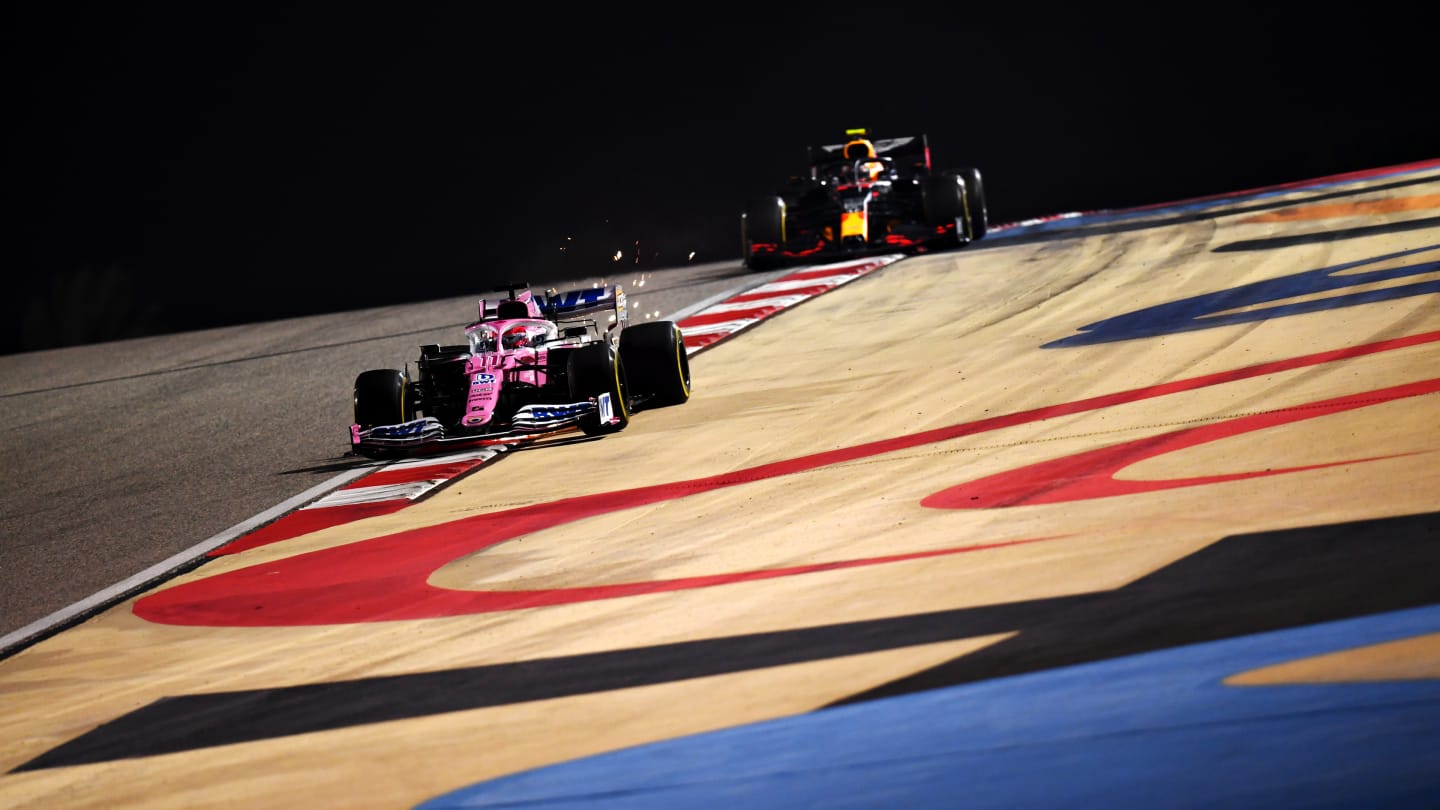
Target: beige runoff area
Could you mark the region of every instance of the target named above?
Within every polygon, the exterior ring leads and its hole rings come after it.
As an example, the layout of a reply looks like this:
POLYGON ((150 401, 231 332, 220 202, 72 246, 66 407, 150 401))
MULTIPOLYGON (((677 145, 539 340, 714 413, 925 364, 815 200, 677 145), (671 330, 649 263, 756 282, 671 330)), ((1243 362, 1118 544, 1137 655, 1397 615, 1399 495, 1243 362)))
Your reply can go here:
MULTIPOLYGON (((458 559, 433 574, 432 584, 459 589, 549 588, 705 575, 1048 537, 1046 542, 736 584, 562 606, 431 620, 297 628, 175 627, 142 622, 125 603, 0 663, 0 770, 6 771, 116 718, 167 696, 296 685, 617 650, 1121 588, 1228 535, 1434 511, 1440 486, 1440 397, 1427 394, 1285 425, 1142 461, 1120 472, 1127 480, 1188 477, 1390 456, 1286 475, 1080 502, 979 510, 922 509, 924 496, 989 474, 1176 429, 1435 377, 1440 345, 1431 343, 988 432, 572 522, 458 559)), ((1248 365, 1440 329, 1434 294, 1137 340, 1062 349, 1039 348, 1096 321, 1165 302, 1440 242, 1440 228, 1405 229, 1256 250, 1216 251, 1234 243, 1421 219, 1434 211, 1438 181, 1355 196, 1351 206, 1308 210, 1300 193, 1290 209, 1225 213, 1172 224, 1034 241, 1004 241, 900 262, 801 305, 692 358, 694 393, 688 405, 639 414, 625 432, 597 441, 515 454, 398 513, 352 523, 214 561, 176 582, 422 526, 564 497, 701 478, 828 450, 1248 365)), ((0 776, 0 805, 8 808, 405 807, 485 779, 629 746, 802 713, 980 649, 1004 636, 988 636, 607 692, 458 712, 144 758, 0 776)), ((1433 637, 1235 677, 1242 682, 1437 676, 1433 637)), ((1440 260, 1440 250, 1407 261, 1440 260)))

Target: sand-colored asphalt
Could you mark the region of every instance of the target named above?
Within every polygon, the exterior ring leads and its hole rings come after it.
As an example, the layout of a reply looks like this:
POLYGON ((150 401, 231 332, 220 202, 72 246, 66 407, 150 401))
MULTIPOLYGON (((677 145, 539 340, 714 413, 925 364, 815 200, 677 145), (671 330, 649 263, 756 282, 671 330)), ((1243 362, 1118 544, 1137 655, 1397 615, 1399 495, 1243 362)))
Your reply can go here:
MULTIPOLYGON (((954 661, 1014 636, 1019 628, 855 646, 798 632, 920 616, 1122 590, 1229 537, 1436 512, 1440 505, 1440 339, 1440 236, 1440 183, 1380 180, 1025 237, 997 238, 955 252, 903 259, 691 357, 695 393, 686 405, 641 413, 616 436, 514 453, 406 509, 213 560, 157 590, 192 588, 159 622, 139 616, 133 599, 0 662, 0 807, 405 807, 482 780, 629 746, 814 711, 954 661), (196 744, 167 753, 25 768, 39 757, 165 699, 355 681, 376 685, 338 698, 250 704, 249 712, 314 712, 300 732, 209 746, 205 717, 187 716, 196 744), (402 676, 465 670, 476 699, 451 710, 383 717, 374 704, 415 699, 402 676), (338 555, 334 580, 364 583, 378 598, 356 604, 356 622, 336 622, 329 589, 291 590, 306 554, 338 555), (474 601, 383 596, 428 549, 444 546, 443 561, 420 573, 435 590, 498 594, 474 601), (538 514, 560 505, 495 546, 487 516, 538 514), (202 585, 262 569, 222 601, 202 585), (1325 354, 1418 336, 1423 339, 1346 357, 1325 354), (566 594, 551 605, 503 596, 517 591, 566 594), (614 596, 603 587, 657 582, 652 593, 614 596), (677 644, 692 655, 734 658, 690 663, 662 652, 677 644), (1170 305, 1153 317, 1089 325, 1170 305), (525 661, 528 674, 487 680, 525 661), (1203 309, 1174 309, 1189 298, 1208 302, 1203 309), (1114 458, 1079 454, 1125 446, 1114 458), (1037 466, 1079 456, 1078 466, 1037 466)), ((1244 675, 1269 682, 1440 676, 1433 636, 1244 675)), ((1199 623, 1213 606, 1197 601, 1188 610, 1199 623)), ((136 748, 155 730, 136 726, 136 748)))

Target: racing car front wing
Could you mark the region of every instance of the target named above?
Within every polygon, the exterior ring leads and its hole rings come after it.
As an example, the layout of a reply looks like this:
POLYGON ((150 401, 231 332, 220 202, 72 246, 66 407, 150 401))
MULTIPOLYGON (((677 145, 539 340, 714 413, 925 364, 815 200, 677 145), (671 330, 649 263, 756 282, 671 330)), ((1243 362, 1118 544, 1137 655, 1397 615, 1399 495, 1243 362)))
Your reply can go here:
POLYGON ((511 419, 508 428, 480 434, 471 432, 449 435, 440 421, 433 417, 425 417, 394 425, 385 425, 364 429, 353 423, 350 430, 352 450, 362 455, 372 452, 396 453, 418 451, 436 447, 471 446, 490 444, 512 444, 518 441, 538 438, 578 428, 580 420, 599 411, 601 423, 612 423, 615 417, 609 394, 604 394, 595 401, 560 404, 533 404, 520 407, 511 419))

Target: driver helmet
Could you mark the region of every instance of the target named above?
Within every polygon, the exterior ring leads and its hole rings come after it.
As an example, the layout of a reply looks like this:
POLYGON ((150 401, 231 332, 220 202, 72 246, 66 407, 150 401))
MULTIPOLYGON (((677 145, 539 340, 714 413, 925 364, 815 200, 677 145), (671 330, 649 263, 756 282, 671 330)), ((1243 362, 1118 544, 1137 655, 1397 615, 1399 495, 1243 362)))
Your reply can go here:
POLYGON ((872 142, 863 137, 856 137, 845 144, 843 151, 844 157, 849 160, 855 160, 865 158, 876 158, 876 151, 872 142))
POLYGON ((877 151, 873 143, 868 138, 865 130, 851 130, 846 133, 850 140, 845 143, 842 150, 844 158, 854 164, 859 179, 875 181, 884 171, 884 164, 877 160, 877 151))
POLYGON ((509 329, 502 335, 501 344, 503 349, 514 349, 523 347, 529 345, 529 336, 525 327, 521 326, 514 326, 509 329))

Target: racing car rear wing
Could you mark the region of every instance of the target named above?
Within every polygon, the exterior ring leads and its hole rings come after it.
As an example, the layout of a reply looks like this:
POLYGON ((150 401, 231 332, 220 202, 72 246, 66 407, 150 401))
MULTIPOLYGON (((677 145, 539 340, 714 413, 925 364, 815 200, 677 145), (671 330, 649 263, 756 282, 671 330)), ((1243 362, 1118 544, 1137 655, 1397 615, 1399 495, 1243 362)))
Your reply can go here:
POLYGON ((565 332, 567 325, 579 325, 593 331, 596 337, 624 328, 628 323, 628 310, 625 293, 619 284, 599 287, 558 292, 549 289, 546 295, 539 297, 537 301, 545 317, 554 322, 565 332))
MULTIPOLYGON (((872 140, 877 157, 892 157, 896 169, 905 173, 926 174, 931 170, 930 156, 926 134, 872 140)), ((812 173, 819 171, 824 167, 844 162, 844 143, 808 146, 808 157, 812 173)))
POLYGON ((535 295, 527 285, 516 283, 495 290, 508 293, 507 297, 496 299, 481 299, 479 303, 479 319, 469 326, 475 326, 484 321, 518 318, 546 318, 554 323, 571 338, 578 334, 597 339, 608 333, 625 328, 628 322, 628 312, 625 293, 619 284, 560 292, 550 288, 544 295, 535 295), (582 331, 577 333, 566 328, 573 327, 582 331))

